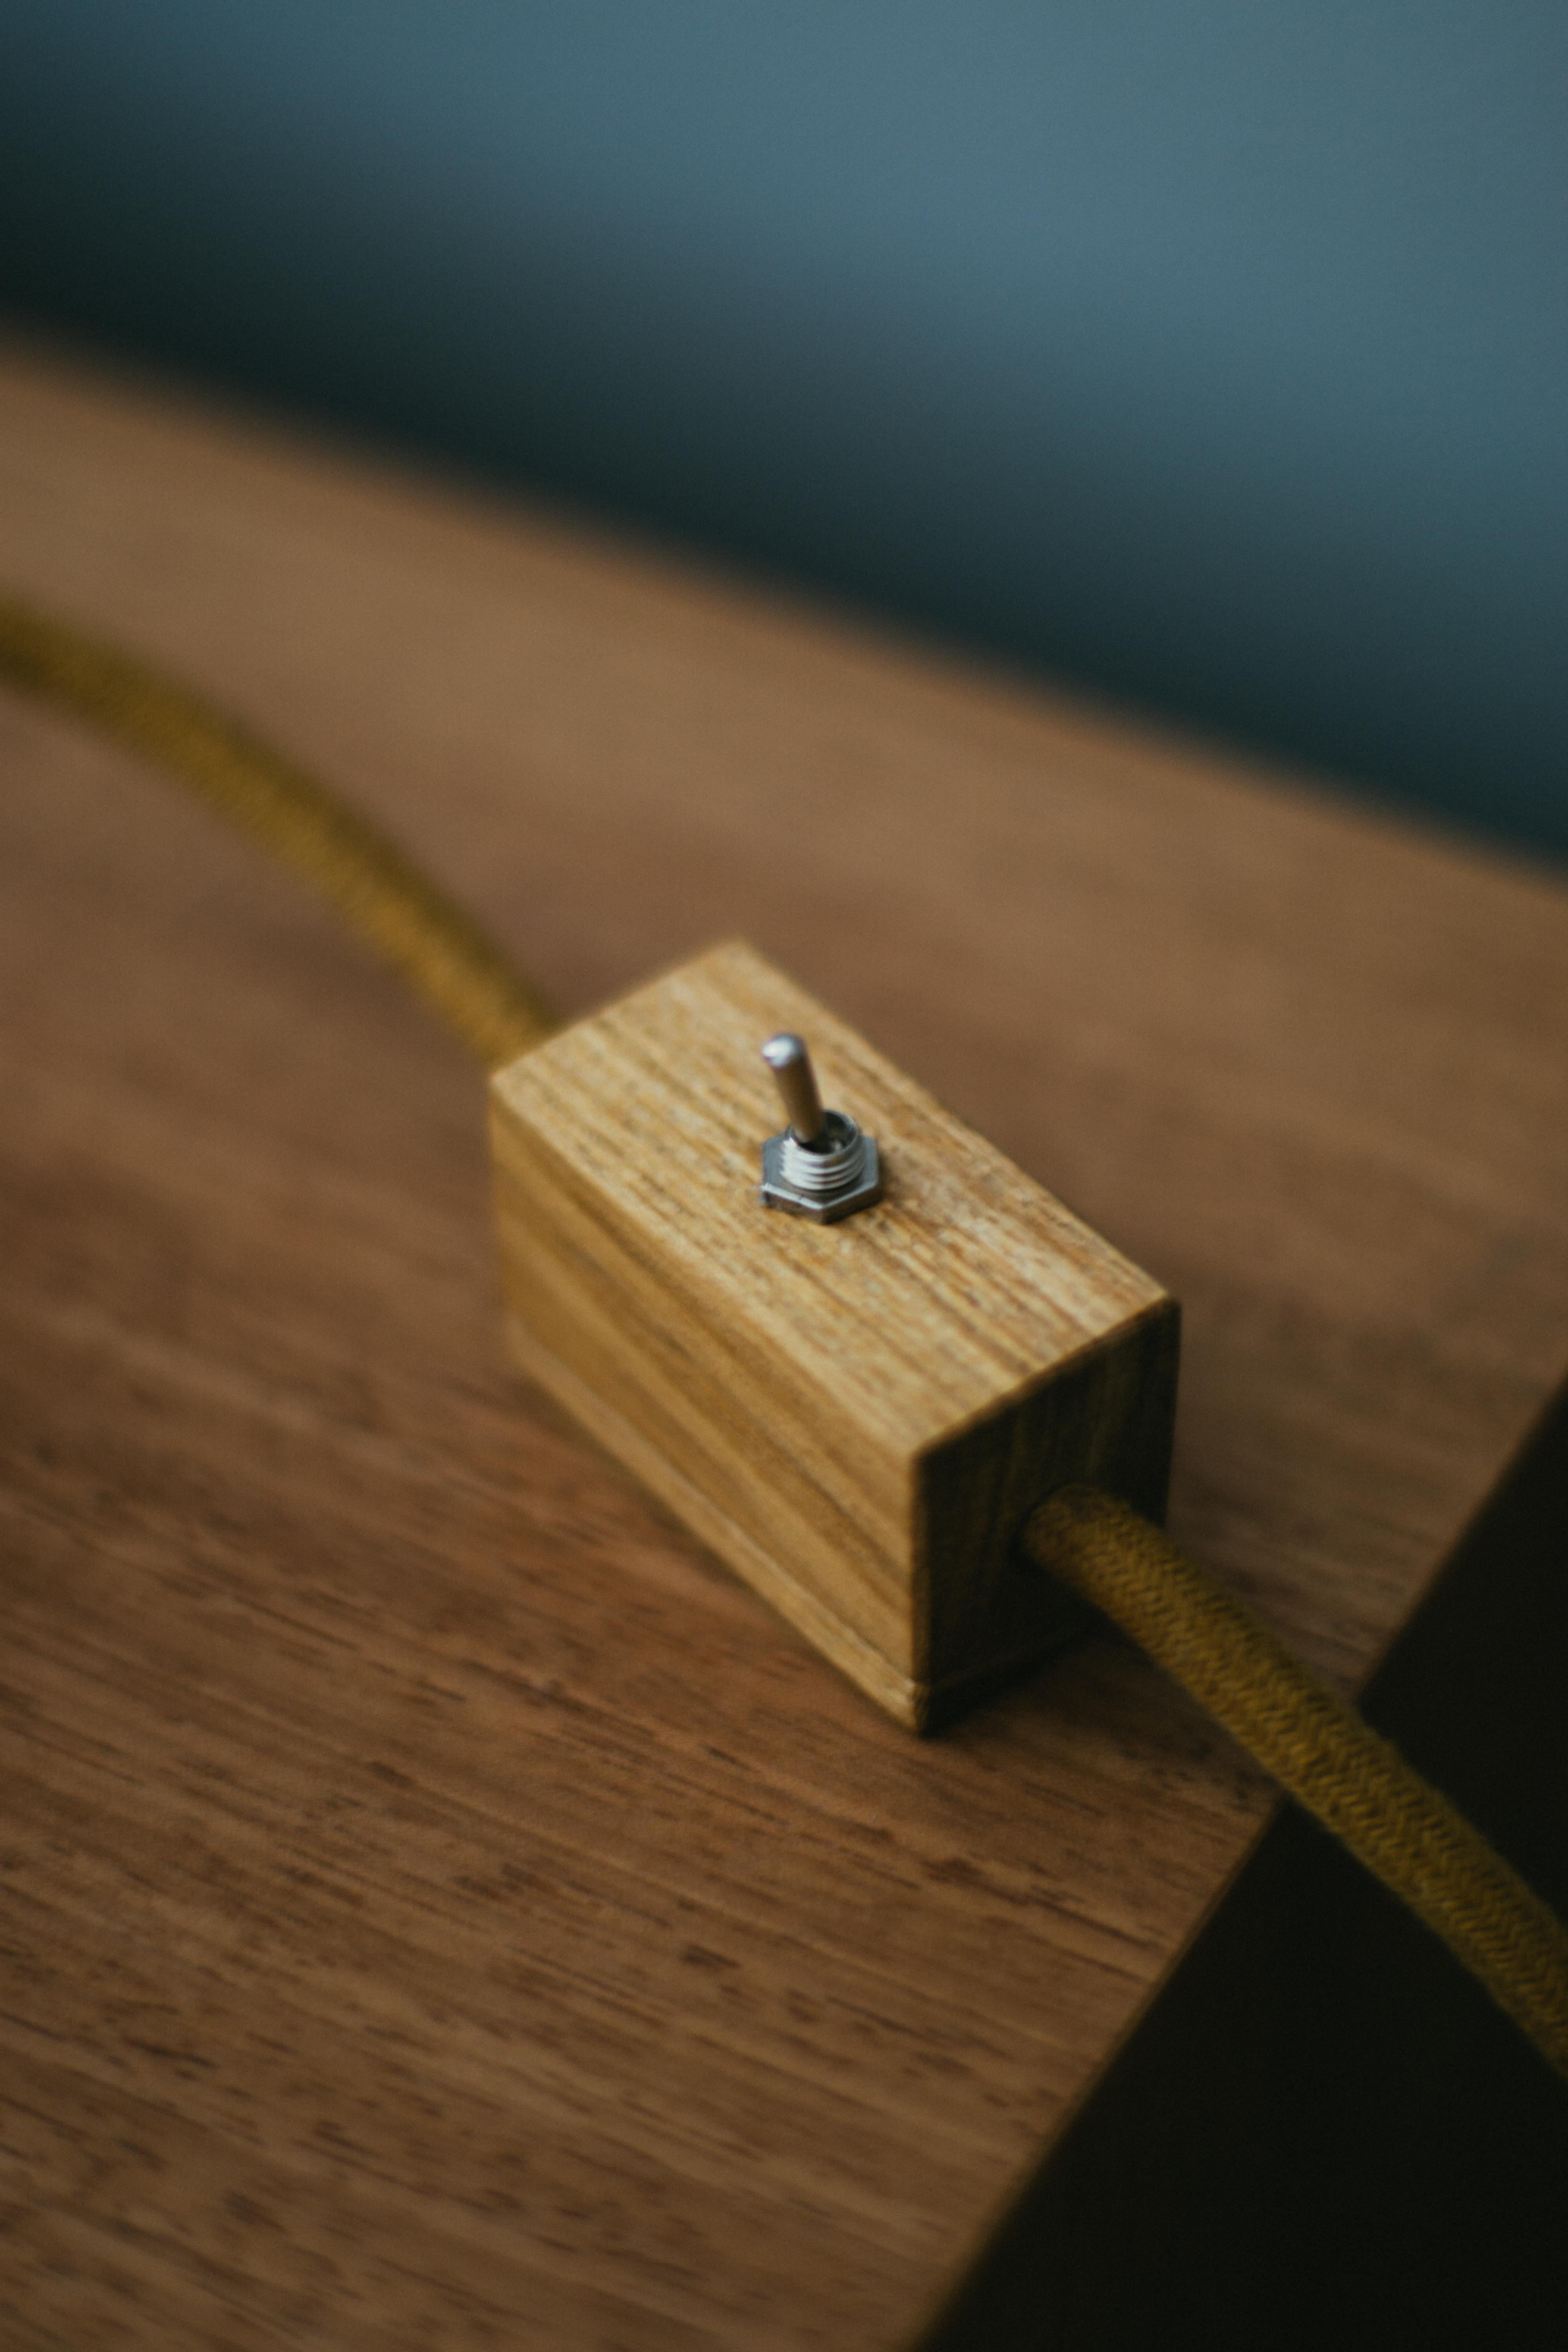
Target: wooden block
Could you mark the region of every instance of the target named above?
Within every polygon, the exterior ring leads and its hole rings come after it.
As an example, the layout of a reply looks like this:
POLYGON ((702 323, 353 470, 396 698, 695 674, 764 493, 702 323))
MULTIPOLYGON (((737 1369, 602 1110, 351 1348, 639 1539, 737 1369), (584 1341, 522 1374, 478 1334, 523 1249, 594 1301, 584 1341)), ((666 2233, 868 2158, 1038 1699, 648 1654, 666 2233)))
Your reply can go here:
POLYGON ((731 943, 660 978, 496 1074, 491 1100, 501 1252, 511 1337, 523 1367, 850 1677, 902 1723, 923 1731, 1060 1641, 1079 1622, 1075 1608, 1018 1559, 1014 1538, 1032 1506, 1059 1482, 1089 1477, 1163 1517, 1170 1458, 1178 1343, 1176 1303, 1056 1200, 752 950, 731 943), (768 1212, 758 1198, 759 1150, 780 1115, 758 1046, 782 1027, 808 1037, 828 1100, 879 1139, 886 1171, 883 1201, 835 1225, 768 1212))

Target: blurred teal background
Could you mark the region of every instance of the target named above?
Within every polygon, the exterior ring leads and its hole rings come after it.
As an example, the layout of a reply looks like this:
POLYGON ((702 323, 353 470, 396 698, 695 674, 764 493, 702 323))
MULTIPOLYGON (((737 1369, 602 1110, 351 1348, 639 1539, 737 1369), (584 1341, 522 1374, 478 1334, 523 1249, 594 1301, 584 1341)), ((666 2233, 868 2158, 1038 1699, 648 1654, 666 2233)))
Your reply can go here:
POLYGON ((0 17, 0 300, 15 314, 591 507, 1272 751, 1325 764, 1362 787, 1546 854, 1568 855, 1568 9, 1516 1, 1062 0, 1033 6, 894 0, 12 0, 0 17))

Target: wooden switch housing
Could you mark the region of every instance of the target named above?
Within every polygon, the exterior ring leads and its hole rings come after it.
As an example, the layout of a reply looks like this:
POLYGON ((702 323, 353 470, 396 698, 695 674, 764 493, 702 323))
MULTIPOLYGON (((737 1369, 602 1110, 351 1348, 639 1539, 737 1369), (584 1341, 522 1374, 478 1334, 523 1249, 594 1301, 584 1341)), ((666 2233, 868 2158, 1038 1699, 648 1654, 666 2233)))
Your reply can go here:
POLYGON ((1087 1478, 1163 1517, 1173 1419, 1179 1318, 1175 1302, 1047 1192, 756 952, 738 942, 715 949, 561 1033, 493 1076, 492 1130, 508 1325, 521 1366, 838 1666, 904 1725, 925 1731, 1064 1638, 1079 1612, 1019 1559, 1015 1538, 1034 1504, 1065 1480, 1087 1478), (760 1145, 782 1120, 759 1045, 781 1028, 808 1038, 827 1100, 878 1138, 886 1168, 883 1201, 837 1224, 821 1224, 764 1209, 758 1197, 760 1145))

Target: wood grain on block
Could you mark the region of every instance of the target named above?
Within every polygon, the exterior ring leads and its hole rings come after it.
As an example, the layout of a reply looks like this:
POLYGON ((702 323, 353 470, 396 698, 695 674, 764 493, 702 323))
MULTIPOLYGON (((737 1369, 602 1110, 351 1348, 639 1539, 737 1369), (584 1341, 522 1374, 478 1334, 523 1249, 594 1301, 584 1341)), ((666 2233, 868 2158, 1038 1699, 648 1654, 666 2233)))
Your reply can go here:
POLYGON ((755 951, 738 942, 712 950, 512 1064, 491 1082, 503 1276, 521 1362, 753 1586, 899 1720, 923 1730, 1073 1631, 1082 1614, 1020 1559, 1014 1539, 1031 1506, 1066 1479, 1093 1478, 1158 1517, 1164 1509, 1174 1403, 1178 1310, 1164 1292, 1036 1182, 755 951), (779 1115, 758 1046, 783 1026, 808 1036, 833 1100, 879 1139, 886 1175, 882 1202, 828 1226, 767 1211, 758 1196, 759 1146, 779 1115))

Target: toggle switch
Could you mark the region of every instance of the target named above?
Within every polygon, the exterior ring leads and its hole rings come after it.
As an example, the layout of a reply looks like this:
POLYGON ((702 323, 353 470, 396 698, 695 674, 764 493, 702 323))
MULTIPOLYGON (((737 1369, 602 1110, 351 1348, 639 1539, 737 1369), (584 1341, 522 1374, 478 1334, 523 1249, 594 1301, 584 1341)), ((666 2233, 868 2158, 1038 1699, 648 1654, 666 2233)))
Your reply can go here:
POLYGON ((1163 1518, 1174 1412, 1179 1319, 1175 1301, 1046 1190, 755 950, 737 943, 712 950, 558 1034, 494 1075, 490 1099, 501 1262, 511 1346, 521 1366, 729 1565, 900 1723, 927 1731, 1049 1651, 1085 1622, 1083 1605, 1024 1562, 1018 1538, 1032 1510, 1058 1486, 1083 1480, 1163 1518), (852 1115, 824 1108, 805 1038, 852 1115))
POLYGON ((762 1046, 762 1057, 775 1077, 788 1123, 781 1132, 768 1138, 763 1147, 761 1196, 763 1205, 826 1223, 838 1222, 880 1200, 882 1186, 878 1143, 847 1114, 824 1108, 806 1045, 799 1034, 785 1031, 773 1035, 762 1046))

